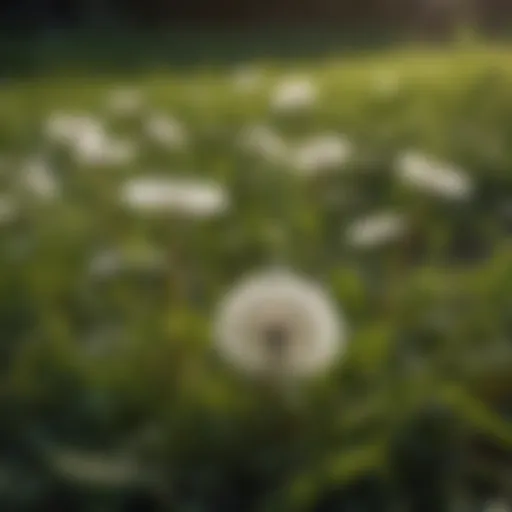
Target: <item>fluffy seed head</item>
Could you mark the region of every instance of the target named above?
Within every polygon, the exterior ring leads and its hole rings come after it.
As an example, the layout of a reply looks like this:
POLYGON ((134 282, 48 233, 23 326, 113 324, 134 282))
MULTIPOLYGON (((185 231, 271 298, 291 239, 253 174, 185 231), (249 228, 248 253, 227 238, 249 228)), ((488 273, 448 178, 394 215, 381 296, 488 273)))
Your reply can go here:
POLYGON ((147 119, 145 127, 146 133, 149 138, 155 142, 170 149, 179 149, 183 147, 187 144, 188 140, 187 134, 185 128, 175 119, 159 114, 155 114, 147 119))
POLYGON ((226 192, 218 183, 182 178, 144 177, 131 179, 125 183, 121 190, 121 199, 124 204, 133 210, 142 213, 168 213, 192 217, 210 217, 223 212, 228 208, 229 200, 226 192))
POLYGON ((220 305, 215 324, 215 337, 218 350, 225 359, 241 371, 260 377, 279 378, 301 377, 318 373, 332 364, 345 343, 345 327, 343 319, 326 292, 318 285, 310 280, 287 271, 266 271, 246 278, 228 293, 220 305))
POLYGON ((397 160, 396 169, 399 180, 406 186, 423 191, 429 194, 452 200, 464 200, 469 198, 473 191, 473 184, 469 176, 455 166, 438 161, 430 157, 417 152, 409 151, 401 155, 397 160))
POLYGON ((259 156, 268 161, 273 162, 281 162, 287 156, 287 146, 283 139, 273 130, 269 127, 264 125, 256 125, 248 127, 241 132, 239 142, 242 149, 252 154, 259 156))
POLYGON ((325 134, 312 137, 298 146, 292 156, 292 165, 298 170, 300 174, 307 176, 316 175, 324 171, 332 170, 345 164, 349 159, 352 153, 352 145, 345 137, 335 134, 325 134))

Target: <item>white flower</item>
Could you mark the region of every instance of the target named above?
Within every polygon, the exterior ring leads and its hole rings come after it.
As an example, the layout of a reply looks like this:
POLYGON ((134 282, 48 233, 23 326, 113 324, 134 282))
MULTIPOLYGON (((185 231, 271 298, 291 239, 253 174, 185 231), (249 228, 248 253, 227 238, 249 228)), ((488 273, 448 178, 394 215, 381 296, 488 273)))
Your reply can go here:
POLYGON ((229 203, 226 191, 219 185, 215 183, 182 178, 141 177, 132 179, 125 183, 121 191, 121 198, 123 203, 134 210, 143 213, 152 213, 165 212, 194 217, 209 217, 225 211, 229 203))
POLYGON ((53 113, 48 119, 46 125, 46 135, 53 141, 65 146, 77 162, 84 165, 126 165, 133 161, 137 154, 137 147, 132 141, 115 138, 109 135, 101 121, 91 116, 75 115, 64 113, 53 113))
POLYGON ((138 112, 142 107, 144 102, 142 94, 139 90, 128 88, 119 88, 110 92, 107 98, 107 108, 114 113, 120 115, 132 115, 138 112))
POLYGON ((290 112, 307 109, 311 107, 316 103, 318 96, 318 92, 316 86, 310 79, 297 77, 284 80, 276 86, 273 92, 271 100, 271 105, 274 110, 278 112, 290 112))
POLYGON ((331 170, 344 164, 348 161, 352 154, 352 145, 345 137, 335 134, 316 135, 299 145, 295 150, 292 156, 292 164, 302 175, 314 175, 325 170, 331 170))
POLYGON ((71 144, 89 132, 98 132, 102 130, 101 123, 93 117, 84 115, 78 115, 65 112, 52 112, 47 119, 44 128, 45 135, 53 142, 61 144, 71 144))
POLYGON ((233 76, 233 85, 236 91, 242 93, 246 93, 255 91, 258 87, 261 81, 262 76, 260 70, 253 67, 245 66, 239 68, 234 71, 233 76))
POLYGON ((88 131, 83 133, 81 137, 77 138, 74 143, 72 150, 76 160, 81 164, 91 166, 111 165, 115 166, 128 165, 136 158, 138 152, 138 148, 132 141, 125 139, 112 138, 102 131, 88 131))
POLYGON ((82 163, 95 164, 103 161, 104 149, 107 143, 106 139, 106 135, 102 127, 100 128, 92 127, 87 129, 77 135, 73 142, 73 149, 72 149, 76 159, 82 163))
POLYGON ((251 374, 265 376, 298 377, 317 373, 331 365, 345 342, 345 328, 344 323, 335 306, 321 287, 305 278, 283 271, 276 270, 260 273, 245 279, 230 292, 220 304, 215 326, 215 337, 218 350, 225 359, 239 369, 251 374))
POLYGON ((405 217, 396 213, 390 212, 381 212, 383 213, 374 214, 355 221, 346 229, 346 239, 349 244, 356 248, 371 248, 381 246, 387 243, 398 239, 403 236, 407 229, 407 223, 405 217))
POLYGON ((18 213, 18 208, 16 204, 12 198, 6 195, 0 195, 0 225, 8 224, 13 221, 16 217, 18 213))
POLYGON ((187 145, 188 139, 186 131, 182 124, 175 119, 161 115, 157 115, 155 114, 148 118, 145 124, 146 135, 156 142, 171 149, 179 149, 187 145))
POLYGON ((46 120, 43 129, 46 136, 51 140, 55 142, 63 142, 67 141, 70 135, 69 130, 74 121, 73 116, 60 112, 52 112, 46 120))
POLYGON ((418 189, 434 195, 448 199, 461 200, 469 198, 473 191, 473 184, 469 176, 457 167, 436 160, 420 153, 409 151, 400 156, 396 165, 396 169, 398 176, 402 183, 412 188, 418 189))
POLYGON ((287 146, 283 139, 274 131, 270 127, 263 125, 257 125, 245 128, 242 132, 239 141, 242 148, 247 151, 262 157, 267 160, 273 162, 278 162, 283 160, 287 153, 287 146))
POLYGON ((28 161, 22 169, 21 177, 22 177, 24 186, 31 192, 43 199, 53 199, 60 194, 60 188, 52 170, 44 159, 37 157, 28 161))

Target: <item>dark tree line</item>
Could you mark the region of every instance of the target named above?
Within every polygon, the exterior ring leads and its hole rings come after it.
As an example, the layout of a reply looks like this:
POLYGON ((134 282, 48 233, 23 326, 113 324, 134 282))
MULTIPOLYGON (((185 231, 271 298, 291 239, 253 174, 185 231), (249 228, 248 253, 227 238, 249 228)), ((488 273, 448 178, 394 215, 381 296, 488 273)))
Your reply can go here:
POLYGON ((400 25, 420 22, 430 16, 442 16, 466 2, 474 2, 481 25, 493 27, 512 22, 512 2, 508 0, 143 0, 4 0, 0 5, 0 24, 5 29, 66 27, 64 28, 113 26, 126 27, 155 27, 189 23, 200 24, 233 23, 290 22, 328 21, 347 26, 358 24, 400 25))
MULTIPOLYGON (((361 18, 377 18, 387 11, 385 4, 390 0, 364 0, 360 1, 320 0, 182 0, 76 0, 72 1, 58 0, 7 0, 0 8, 4 24, 35 27, 56 26, 139 25, 147 25, 152 26, 188 22, 200 23, 225 22, 283 21, 320 19, 330 19, 333 15, 340 21, 354 21, 361 18)), ((397 4, 397 0, 390 1, 397 4)))

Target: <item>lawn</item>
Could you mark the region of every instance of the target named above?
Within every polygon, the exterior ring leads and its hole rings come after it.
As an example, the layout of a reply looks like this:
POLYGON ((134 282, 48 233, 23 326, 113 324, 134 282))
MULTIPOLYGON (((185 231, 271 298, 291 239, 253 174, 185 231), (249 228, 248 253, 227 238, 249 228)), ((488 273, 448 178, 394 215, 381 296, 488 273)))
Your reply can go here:
POLYGON ((78 64, 7 79, 0 87, 0 323, 2 327, 0 503, 10 510, 175 510, 179 511, 298 510, 390 510, 399 502, 415 510, 454 510, 455 503, 479 503, 501 498, 510 486, 503 476, 512 450, 510 395, 512 276, 512 52, 508 46, 475 45, 433 48, 413 47, 302 59, 257 58, 242 62, 176 67, 162 64, 123 72, 82 68, 78 64), (253 272, 277 268, 308 276, 327 293, 347 328, 339 352, 318 375, 290 379, 281 387, 249 374, 243 364, 230 364, 216 343, 214 331, 222 298, 253 272))

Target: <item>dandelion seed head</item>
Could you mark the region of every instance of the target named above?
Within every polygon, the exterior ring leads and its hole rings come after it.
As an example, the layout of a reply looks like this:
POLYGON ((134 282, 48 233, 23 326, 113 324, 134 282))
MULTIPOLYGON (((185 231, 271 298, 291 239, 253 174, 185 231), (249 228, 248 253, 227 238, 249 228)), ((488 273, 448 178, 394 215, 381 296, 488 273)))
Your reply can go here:
POLYGON ((138 153, 138 147, 132 140, 111 137, 102 129, 97 130, 88 130, 75 140, 72 150, 76 160, 82 165, 91 166, 115 166, 128 165, 134 161, 138 153))
POLYGON ((180 122, 170 117, 154 114, 146 122, 145 129, 149 138, 157 143, 170 149, 180 149, 187 145, 188 139, 186 131, 180 122))
POLYGON ((279 162, 283 160, 287 153, 287 146, 283 139, 273 130, 269 127, 264 125, 256 125, 248 127, 241 132, 240 139, 240 146, 245 150, 249 152, 262 157, 266 160, 272 162, 279 162))
POLYGON ((316 135, 298 146, 293 154, 292 159, 293 166, 302 174, 306 176, 315 175, 323 171, 331 170, 337 167, 343 166, 350 158, 352 154, 352 145, 345 137, 334 134, 316 135))
POLYGON ((80 122, 75 127, 74 131, 71 135, 71 139, 69 143, 71 151, 76 160, 83 164, 92 165, 104 162, 105 149, 107 145, 107 135, 104 126, 99 122, 80 122))
POLYGON ((324 370, 333 363, 345 342, 345 326, 328 294, 317 284, 286 271, 268 271, 246 278, 228 294, 221 303, 216 320, 215 335, 218 350, 225 359, 238 369, 253 375, 293 377, 312 375, 324 370))
POLYGON ((469 176, 458 168, 452 165, 438 161, 430 157, 417 152, 409 151, 399 156, 396 167, 399 180, 405 185, 425 192, 434 195, 448 199, 457 200, 462 200, 467 199, 472 195, 473 189, 473 184, 469 176))
POLYGON ((69 129, 74 125, 74 120, 72 116, 61 112, 52 112, 46 120, 44 127, 44 131, 47 137, 53 141, 58 142, 62 142, 67 141, 70 135, 69 129))
POLYGON ((355 221, 346 229, 346 240, 352 247, 361 249, 379 247, 402 237, 405 233, 407 229, 407 222, 404 216, 393 212, 381 212, 381 213, 370 215, 355 221))
POLYGON ((229 205, 228 195, 222 186, 216 183, 191 179, 175 178, 144 177, 131 179, 121 189, 121 199, 124 204, 132 209, 141 213, 171 213, 193 217, 208 217, 225 212, 229 205))
POLYGON ((63 111, 57 111, 51 113, 46 120, 44 128, 45 135, 53 142, 61 144, 73 144, 85 134, 92 132, 99 132, 103 129, 101 123, 95 118, 91 116, 74 114, 63 111))

